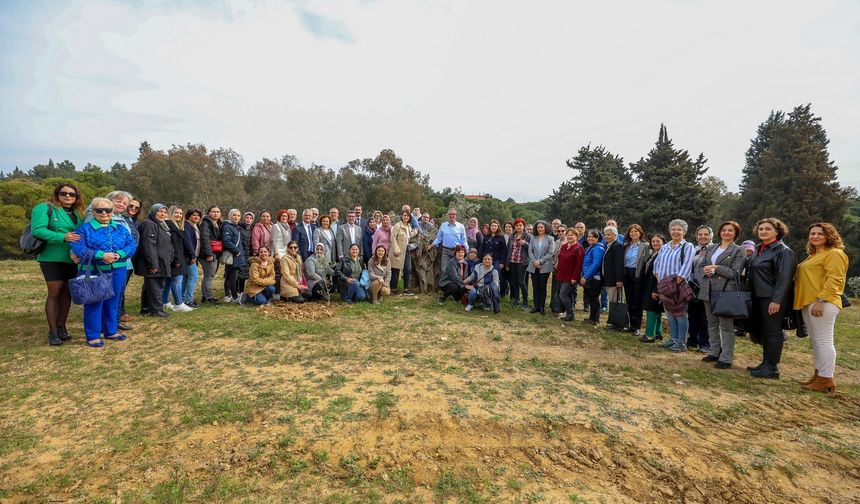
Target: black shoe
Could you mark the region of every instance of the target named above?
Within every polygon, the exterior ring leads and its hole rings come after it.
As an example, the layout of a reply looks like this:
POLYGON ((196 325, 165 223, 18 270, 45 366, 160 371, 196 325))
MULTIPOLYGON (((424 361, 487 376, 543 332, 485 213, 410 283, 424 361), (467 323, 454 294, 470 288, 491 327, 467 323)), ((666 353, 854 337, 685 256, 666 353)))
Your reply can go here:
POLYGON ((152 312, 148 313, 149 316, 156 317, 164 318, 171 317, 169 316, 171 315, 164 311, 154 311, 156 312, 152 312))
POLYGON ((529 313, 539 313, 540 311, 541 310, 537 307, 533 307, 533 308, 529 310, 529 313))
POLYGON ((719 361, 715 366, 716 369, 728 369, 732 368, 732 364, 727 362, 719 361))
POLYGON ((662 341, 663 339, 663 335, 661 334, 656 336, 655 335, 655 340, 659 340, 662 341))
POLYGON ((438 304, 444 304, 447 298, 447 296, 445 295, 441 296, 440 296, 438 300, 438 304))
POLYGON ((758 378, 774 379, 778 379, 780 374, 778 370, 775 366, 763 365, 760 369, 750 372, 751 376, 758 378))
POLYGON ((568 315, 564 317, 563 320, 569 322, 573 321, 574 319, 572 315, 568 315))
POLYGON ((63 345, 63 341, 59 336, 58 331, 49 331, 48 336, 48 341, 49 345, 54 346, 58 346, 63 345))
POLYGON ((718 357, 716 357, 712 355, 708 355, 700 359, 704 362, 714 362, 719 360, 718 357))
POLYGON ((751 372, 755 371, 759 371, 764 365, 765 364, 762 360, 762 362, 756 366, 747 366, 746 369, 751 372))
POLYGON ((647 336, 643 336, 639 338, 639 341, 643 343, 653 343, 655 342, 655 338, 651 338, 647 336))
POLYGON ((129 331, 133 329, 133 326, 127 324, 122 322, 119 322, 118 325, 118 329, 124 331, 129 331))
POLYGON ((57 328, 57 332, 59 339, 63 341, 63 342, 71 340, 71 337, 66 328, 65 326, 57 328))

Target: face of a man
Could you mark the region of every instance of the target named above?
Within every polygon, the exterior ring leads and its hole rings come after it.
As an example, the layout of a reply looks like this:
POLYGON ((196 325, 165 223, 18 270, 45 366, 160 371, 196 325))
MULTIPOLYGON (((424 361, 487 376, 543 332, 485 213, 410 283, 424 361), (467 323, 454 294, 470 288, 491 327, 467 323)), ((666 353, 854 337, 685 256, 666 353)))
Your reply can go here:
POLYGON ((559 219, 554 219, 551 223, 551 227, 553 231, 553 233, 556 233, 561 222, 559 219))
POLYGON ((287 213, 288 217, 288 222, 292 223, 296 222, 297 214, 296 210, 289 209, 287 213))
POLYGON ((331 222, 334 223, 338 221, 339 215, 339 210, 335 208, 330 209, 329 217, 331 218, 331 222))
POLYGON ((351 225, 352 225, 356 222, 355 221, 356 216, 354 212, 351 212, 347 214, 347 222, 351 225))
POLYGON ((423 214, 421 218, 423 223, 425 223, 425 224, 429 222, 430 218, 429 214, 425 214, 427 213, 423 214))
POLYGON ((304 213, 303 214, 303 222, 306 224, 310 224, 312 220, 312 216, 313 217, 311 212, 306 212, 304 213))
POLYGON ((448 222, 452 224, 456 222, 457 216, 457 212, 455 211, 449 211, 448 214, 448 222))
POLYGON ((360 218, 362 214, 363 210, 361 206, 356 206, 354 210, 355 216, 358 218, 360 218))
POLYGON ((582 236, 585 232, 586 227, 584 223, 580 222, 576 223, 575 228, 577 230, 579 235, 582 236))

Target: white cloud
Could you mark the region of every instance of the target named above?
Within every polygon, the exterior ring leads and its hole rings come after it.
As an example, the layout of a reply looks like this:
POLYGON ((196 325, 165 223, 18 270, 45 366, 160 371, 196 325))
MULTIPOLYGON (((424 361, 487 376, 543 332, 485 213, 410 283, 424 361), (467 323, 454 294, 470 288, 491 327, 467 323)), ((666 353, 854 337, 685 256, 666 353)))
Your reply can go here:
MULTIPOLYGON (((134 8, 107 1, 80 1, 56 15, 43 32, 44 42, 30 71, 32 86, 17 89, 32 112, 15 118, 17 136, 45 149, 47 158, 54 147, 127 152, 126 161, 133 159, 143 138, 159 148, 189 142, 236 148, 248 162, 287 153, 336 168, 352 158, 372 156, 388 146, 430 178, 434 187, 461 186, 467 192, 485 192, 522 199, 542 198, 571 174, 563 162, 585 143, 603 144, 631 162, 646 154, 656 139, 659 124, 664 121, 677 145, 710 158, 711 173, 737 184, 749 140, 771 109, 785 109, 811 101, 833 140, 830 151, 838 164, 860 169, 860 147, 856 146, 860 100, 857 89, 859 37, 853 24, 860 10, 856 4, 831 2, 564 2, 431 2, 394 0, 281 2, 233 0, 219 10, 151 5, 134 8)), ((842 170, 842 179, 849 183, 860 175, 842 170)))

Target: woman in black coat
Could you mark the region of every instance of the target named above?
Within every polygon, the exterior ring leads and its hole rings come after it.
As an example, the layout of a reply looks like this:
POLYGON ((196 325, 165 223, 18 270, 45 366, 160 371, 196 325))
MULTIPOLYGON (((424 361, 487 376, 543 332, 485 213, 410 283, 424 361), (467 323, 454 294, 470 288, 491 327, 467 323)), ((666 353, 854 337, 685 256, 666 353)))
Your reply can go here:
POLYGON ((202 303, 218 304, 214 294, 213 282, 219 266, 219 259, 223 249, 221 230, 223 223, 219 207, 212 205, 199 224, 200 242, 200 252, 198 256, 198 262, 202 265, 203 277, 201 285, 202 303))
POLYGON ((252 232, 255 225, 255 213, 248 211, 243 214, 243 220, 239 225, 239 229, 242 239, 242 245, 244 256, 246 260, 246 264, 239 269, 239 276, 238 280, 239 290, 239 294, 245 291, 245 283, 249 276, 249 264, 247 261, 252 255, 252 245, 251 247, 252 232))
POLYGON ((166 309, 184 312, 192 309, 186 306, 183 299, 183 291, 184 277, 187 272, 187 262, 185 253, 184 238, 184 214, 182 209, 177 206, 171 206, 168 210, 169 217, 166 222, 171 235, 171 241, 174 252, 174 256, 171 265, 171 277, 168 286, 163 292, 162 303, 166 309), (169 297, 172 292, 175 304, 169 303, 169 297))
POLYGON ((139 224, 140 240, 134 259, 135 263, 135 273, 144 278, 141 296, 141 315, 164 317, 170 316, 164 311, 162 299, 163 292, 170 278, 174 256, 174 249, 169 229, 167 224, 168 210, 166 206, 158 203, 151 207, 148 217, 139 224))
MULTIPOLYGON (((604 229, 604 240, 606 245, 606 249, 601 267, 601 273, 603 282, 607 295, 607 299, 611 302, 616 302, 618 301, 624 285, 623 283, 625 275, 624 262, 625 249, 623 244, 618 239, 618 231, 616 227, 607 225, 604 229)), ((624 327, 615 327, 621 329, 624 327)))
POLYGON ((791 305, 790 294, 793 288, 793 280, 796 263, 795 253, 781 241, 788 232, 788 227, 777 218, 765 218, 757 222, 755 228, 757 236, 761 242, 756 246, 756 250, 749 262, 749 273, 752 295, 751 325, 750 329, 751 337, 761 342, 763 353, 762 362, 757 366, 747 368, 753 377, 779 379, 778 362, 780 362, 783 343, 782 323, 791 305))

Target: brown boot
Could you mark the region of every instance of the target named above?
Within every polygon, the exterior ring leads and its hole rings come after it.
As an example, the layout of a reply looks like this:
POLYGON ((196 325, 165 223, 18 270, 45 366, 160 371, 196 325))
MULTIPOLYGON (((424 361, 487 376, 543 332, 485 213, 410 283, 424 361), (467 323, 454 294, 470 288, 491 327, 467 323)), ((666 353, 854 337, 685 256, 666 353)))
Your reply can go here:
POLYGON ((804 381, 800 382, 800 385, 804 385, 803 386, 812 384, 818 377, 818 369, 815 369, 814 374, 809 380, 804 381))
POLYGON ((815 381, 808 385, 801 386, 806 390, 820 392, 826 392, 831 394, 835 393, 836 389, 836 385, 832 378, 826 378, 818 376, 815 381))

